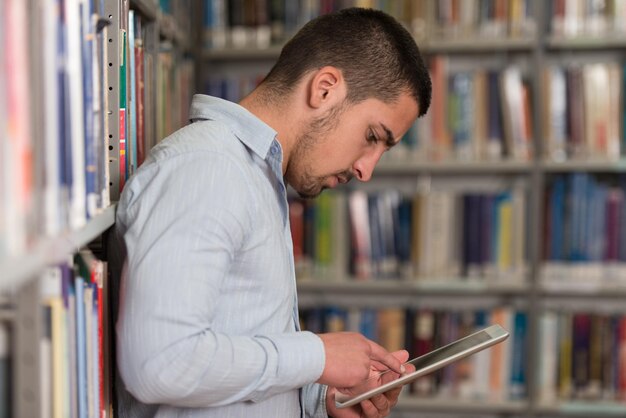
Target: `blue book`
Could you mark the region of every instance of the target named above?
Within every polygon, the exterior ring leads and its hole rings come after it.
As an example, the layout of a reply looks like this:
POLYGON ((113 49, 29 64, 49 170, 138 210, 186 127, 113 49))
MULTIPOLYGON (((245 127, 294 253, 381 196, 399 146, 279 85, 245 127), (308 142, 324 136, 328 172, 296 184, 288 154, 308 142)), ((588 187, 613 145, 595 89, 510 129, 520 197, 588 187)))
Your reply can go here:
POLYGON ((601 262, 605 260, 608 234, 606 230, 607 226, 607 211, 608 191, 606 186, 591 180, 587 192, 587 198, 589 209, 589 214, 587 218, 587 234, 586 247, 584 252, 588 261, 601 262))
POLYGON ((94 109, 94 89, 99 87, 94 85, 93 70, 93 52, 95 47, 94 43, 96 39, 94 26, 92 20, 93 11, 91 1, 82 1, 80 4, 80 13, 81 58, 83 82, 83 110, 84 132, 85 172, 85 185, 87 194, 85 211, 88 219, 95 215, 98 193, 96 185, 97 181, 96 172, 97 168, 96 153, 96 143, 97 139, 94 109))
POLYGON ((550 222, 550 243, 549 259, 555 261, 565 260, 564 244, 565 240, 564 224, 565 218, 566 185, 564 176, 556 176, 553 182, 549 198, 550 200, 550 222))
POLYGON ((77 392, 78 418, 87 418, 88 414, 87 393, 88 388, 87 381, 87 348, 85 316, 84 293, 85 281, 82 277, 76 276, 74 280, 75 294, 75 307, 76 345, 76 356, 77 360, 76 364, 77 386, 77 392))
POLYGON ((589 175, 581 173, 575 173, 570 176, 570 216, 568 220, 568 226, 570 230, 570 251, 569 260, 577 262, 586 260, 586 255, 584 250, 586 245, 587 237, 586 225, 588 221, 588 196, 587 191, 589 180, 589 175))
MULTIPOLYGON (((57 39, 57 57, 59 65, 57 74, 58 86, 58 113, 59 119, 58 123, 59 151, 59 175, 61 191, 63 211, 62 216, 63 222, 61 228, 67 225, 69 213, 70 197, 73 182, 72 161, 72 146, 69 84, 67 68, 67 25, 66 18, 64 13, 60 13, 59 16, 57 39)), ((63 0, 57 0, 56 5, 60 9, 63 5, 63 0)))
POLYGON ((479 225, 480 235, 480 242, 478 258, 480 264, 484 266, 490 264, 495 261, 492 256, 493 252, 493 246, 491 230, 493 226, 492 222, 494 214, 493 212, 494 204, 494 196, 490 194, 480 195, 479 205, 480 205, 479 225))
POLYGON ((303 318, 304 328, 309 331, 315 333, 319 333, 323 332, 323 308, 312 308, 307 310, 302 314, 303 318))
POLYGON ((92 390, 91 397, 93 404, 93 410, 99 412, 101 408, 100 401, 100 385, 101 381, 100 376, 100 351, 105 348, 100 346, 99 330, 100 320, 98 313, 99 306, 98 301, 98 284, 94 282, 90 282, 89 285, 92 289, 93 300, 92 300, 90 313, 92 322, 91 336, 92 352, 92 364, 89 365, 92 371, 92 390))
POLYGON ((376 309, 368 308, 363 308, 361 314, 360 333, 370 340, 376 340, 378 335, 378 315, 376 309))
POLYGON ((346 310, 341 308, 335 307, 330 307, 325 310, 324 315, 324 326, 323 328, 324 332, 341 332, 346 330, 347 318, 347 314, 346 310))
POLYGON ((375 277, 379 276, 381 269, 381 263, 383 259, 383 252, 384 245, 381 230, 379 215, 379 209, 377 201, 380 197, 376 194, 368 195, 368 210, 370 234, 371 256, 372 268, 372 275, 375 277))
POLYGON ((397 208, 397 222, 394 222, 394 232, 396 253, 399 261, 402 266, 408 266, 411 262, 411 249, 412 227, 412 201, 406 197, 402 197, 397 208))
POLYGON ((76 333, 77 329, 76 324, 76 295, 74 283, 73 270, 69 265, 65 264, 60 266, 62 274, 62 291, 64 307, 66 312, 66 327, 68 335, 65 356, 68 366, 66 385, 69 389, 69 408, 71 418, 78 417, 78 402, 77 361, 77 346, 76 342, 77 338, 76 333))
POLYGON ((472 151, 471 142, 474 116, 473 107, 473 99, 472 76, 469 72, 462 72, 452 75, 450 80, 449 113, 449 120, 455 151, 460 159, 470 159, 472 151))
POLYGON ((526 386, 527 385, 526 370, 528 363, 526 353, 527 332, 528 328, 527 323, 527 316, 525 312, 516 311, 514 315, 514 320, 512 336, 511 379, 510 395, 512 399, 521 399, 525 397, 527 393, 526 386))

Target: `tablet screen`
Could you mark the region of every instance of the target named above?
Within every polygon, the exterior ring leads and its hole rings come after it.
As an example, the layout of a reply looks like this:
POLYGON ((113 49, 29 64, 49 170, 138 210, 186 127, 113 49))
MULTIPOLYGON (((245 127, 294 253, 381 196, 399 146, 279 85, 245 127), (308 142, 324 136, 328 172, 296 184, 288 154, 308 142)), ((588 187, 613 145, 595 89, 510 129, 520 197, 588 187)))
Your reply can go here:
POLYGON ((337 408, 349 407, 373 396, 410 382, 419 377, 434 371, 450 363, 502 341, 508 337, 508 332, 498 325, 493 325, 485 329, 453 342, 405 363, 413 366, 416 370, 400 376, 390 371, 386 371, 371 377, 360 385, 350 389, 350 394, 346 394, 337 392, 336 399, 337 408))

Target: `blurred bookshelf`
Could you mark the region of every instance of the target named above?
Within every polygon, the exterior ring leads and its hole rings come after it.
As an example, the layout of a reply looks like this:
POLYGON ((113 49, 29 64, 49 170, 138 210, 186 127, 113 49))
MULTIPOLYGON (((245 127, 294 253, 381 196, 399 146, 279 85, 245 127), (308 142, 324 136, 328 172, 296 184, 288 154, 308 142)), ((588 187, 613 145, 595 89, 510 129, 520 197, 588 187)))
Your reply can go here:
POLYGON ((86 416, 115 416, 112 391, 112 344, 108 305, 109 282, 106 243, 115 221, 117 201, 125 183, 157 140, 186 123, 188 103, 194 81, 192 41, 194 21, 193 1, 111 0, 99 1, 3 0, 0 34, 7 47, 7 60, 0 60, 0 108, 11 110, 0 115, 0 125, 6 138, 0 143, 0 182, 9 186, 0 188, 0 394, 0 416, 11 418, 24 417, 71 416, 70 408, 86 416), (70 374, 82 382, 69 388, 70 374), (84 354, 86 363, 76 361, 84 354), (57 356, 67 348, 67 356, 57 356))
POLYGON ((43 238, 29 249, 23 255, 8 257, 0 262, 0 272, 2 272, 2 283, 0 283, 0 292, 13 288, 19 288, 34 277, 47 266, 59 264, 66 259, 68 255, 85 246, 102 234, 114 224, 116 204, 112 204, 95 217, 87 222, 85 226, 75 230, 67 232, 51 238, 43 238))
MULTIPOLYGON (((418 331, 427 329, 431 348, 488 321, 503 319, 514 332, 506 348, 509 364, 500 364, 505 380, 493 385, 501 395, 496 399, 457 392, 469 379, 442 373, 426 396, 404 393, 392 416, 413 416, 418 412, 458 417, 625 416, 626 362, 618 355, 626 343, 626 290, 622 263, 626 261, 626 151, 623 121, 626 0, 434 0, 400 2, 361 1, 357 4, 384 9, 410 28, 430 66, 436 92, 429 116, 417 122, 397 150, 383 158, 371 183, 343 188, 319 205, 298 208, 332 223, 329 231, 302 222, 301 252, 296 258, 300 304, 304 319, 321 330, 360 329, 366 319, 375 322, 371 336, 395 345, 401 337, 416 355, 418 331), (405 218, 394 246, 400 253, 365 263, 354 259, 353 232, 364 227, 352 223, 351 198, 368 209, 419 211, 405 218), (486 227, 489 219, 499 219, 489 234, 470 226, 486 227), (390 323, 395 333, 380 333, 390 323), (476 92, 468 99, 468 85, 476 92)), ((41 313, 44 284, 52 266, 74 269, 69 260, 94 240, 103 239, 114 222, 116 202, 125 182, 141 161, 140 155, 185 122, 192 89, 236 101, 256 85, 280 54, 280 47, 308 19, 339 7, 340 2, 285 3, 295 7, 252 24, 241 11, 248 1, 106 0, 102 11, 92 2, 109 49, 101 56, 99 80, 82 79, 97 94, 108 97, 108 105, 92 116, 103 126, 97 153, 100 203, 89 212, 83 204, 34 188, 26 190, 32 201, 15 198, 21 191, 3 189, 0 246, 0 333, 9 333, 9 363, 15 366, 6 388, 13 384, 11 417, 44 416, 46 364, 40 363, 38 351, 47 322, 41 313), (133 88, 132 71, 119 69, 133 62, 119 47, 129 47, 132 26, 134 57, 145 66, 144 92, 133 88), (142 112, 131 106, 121 126, 122 98, 144 104, 142 112), (145 115, 140 127, 132 125, 133 111, 145 115), (208 5, 217 13, 205 14, 208 5), (158 84, 169 77, 171 85, 158 84)), ((84 110, 79 96, 72 95, 71 108, 57 110, 58 94, 50 82, 59 62, 45 50, 56 51, 56 37, 45 33, 53 15, 54 0, 0 0, 24 20, 0 26, 8 43, 25 38, 27 47, 7 55, 32 87, 13 72, 3 73, 11 83, 0 83, 0 101, 9 114, 0 114, 0 128, 16 121, 19 142, 28 152, 16 159, 8 141, 2 144, 1 162, 23 179, 51 172, 58 166, 48 158, 62 141, 50 115, 66 115, 74 126, 84 110), (32 102, 8 106, 9 89, 32 102), (26 50, 29 62, 17 53, 26 50)), ((69 36, 68 65, 79 73, 81 45, 69 36)), ((367 228, 398 220, 379 214, 367 228)), ((74 127, 73 142, 89 135, 74 127)), ((481 383, 474 368, 468 382, 481 383)), ((293 198, 290 206, 295 209, 302 203, 293 198)), ((77 163, 75 177, 85 168, 77 163)))
MULTIPOLYGON (((626 230, 607 232, 623 226, 625 182, 623 114, 626 3, 620 0, 592 1, 565 0, 545 1, 464 1, 432 0, 421 2, 357 2, 361 6, 381 8, 401 20, 412 33, 430 66, 434 93, 429 115, 416 123, 399 145, 381 159, 371 182, 338 189, 329 202, 309 208, 294 198, 291 202, 296 213, 330 222, 330 230, 315 231, 315 221, 294 221, 299 300, 305 317, 319 329, 359 329, 355 318, 371 315, 352 310, 387 311, 392 308, 412 310, 421 307, 477 311, 481 303, 489 310, 502 305, 525 311, 528 324, 523 337, 525 371, 523 389, 494 402, 432 391, 428 400, 408 394, 403 396, 391 416, 412 416, 419 411, 448 417, 623 416, 623 384, 614 382, 599 393, 560 392, 559 387, 596 385, 570 369, 557 370, 551 382, 555 399, 547 404, 541 397, 544 357, 563 363, 571 353, 542 335, 546 320, 554 333, 574 332, 571 323, 543 319, 558 312, 594 311, 593 305, 607 305, 614 322, 626 312, 619 304, 626 294, 620 278, 626 230), (515 214, 511 235, 523 234, 523 262, 514 270, 466 259, 469 247, 457 244, 469 233, 478 247, 492 242, 467 226, 485 221, 465 213, 462 221, 434 216, 400 226, 412 230, 409 249, 399 246, 394 262, 384 258, 365 267, 355 264, 355 228, 350 201, 360 189, 366 195, 358 198, 368 208, 389 200, 392 189, 419 212, 460 210, 455 201, 518 199, 525 209, 515 214), (443 268, 423 264, 423 256, 436 258, 443 252, 443 268), (416 258, 413 246, 431 245, 437 249, 416 258), (502 126, 494 131, 491 115, 497 107, 502 126), (610 220, 601 208, 605 206, 618 227, 601 226, 610 220), (492 85, 500 105, 489 109, 492 85), (599 91, 615 92, 609 100, 594 97, 599 91), (595 133, 582 127, 606 123, 595 133), (510 96, 502 86, 508 82, 516 87, 510 96), (452 233, 453 238, 443 245, 438 237, 452 233), (496 135, 500 145, 479 139, 496 135), (415 237, 416 231, 429 231, 421 241, 415 237), (511 102, 512 95, 522 95, 522 101, 511 102), (474 87, 467 102, 467 85, 474 87), (451 231, 442 225, 457 222, 451 231), (588 99, 577 96, 584 88, 588 99), (601 129, 607 129, 606 144, 601 129), (479 88, 487 92, 476 96, 479 88)), ((239 37, 236 45, 229 41, 232 17, 224 15, 217 28, 205 20, 204 47, 199 65, 207 78, 199 81, 198 90, 236 101, 259 82, 280 54, 280 45, 303 23, 294 16, 312 17, 340 6, 313 2, 293 15, 295 20, 278 22, 281 29, 259 43, 252 32, 239 37), (211 42, 217 29, 217 44, 211 42)), ((568 342, 584 356, 584 336, 568 342)), ((591 361, 606 366, 614 358, 608 353, 591 361)), ((620 327, 606 335, 619 347, 620 327)), ((607 328, 594 325, 589 333, 607 328)), ((621 363, 612 369, 625 373, 621 363)))

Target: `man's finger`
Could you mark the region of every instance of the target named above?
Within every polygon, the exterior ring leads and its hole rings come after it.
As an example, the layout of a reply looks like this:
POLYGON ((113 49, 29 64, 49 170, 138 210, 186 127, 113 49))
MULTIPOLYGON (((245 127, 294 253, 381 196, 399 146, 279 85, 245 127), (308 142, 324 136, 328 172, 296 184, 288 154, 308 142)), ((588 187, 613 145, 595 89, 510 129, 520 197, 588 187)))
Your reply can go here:
POLYGON ((382 394, 378 395, 376 395, 369 399, 371 400, 371 401, 378 411, 384 411, 388 409, 389 408, 389 404, 388 400, 386 396, 382 394))
POLYGON ((405 372, 405 368, 400 360, 393 354, 384 349, 383 347, 372 341, 369 342, 371 349, 370 358, 381 363, 390 369, 397 373, 402 374, 405 372))

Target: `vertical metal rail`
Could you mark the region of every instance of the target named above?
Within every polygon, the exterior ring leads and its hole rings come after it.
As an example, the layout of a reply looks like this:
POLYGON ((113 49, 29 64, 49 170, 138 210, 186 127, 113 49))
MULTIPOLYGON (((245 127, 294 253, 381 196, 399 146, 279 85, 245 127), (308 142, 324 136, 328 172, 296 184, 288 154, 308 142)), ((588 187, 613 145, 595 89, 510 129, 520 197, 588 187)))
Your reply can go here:
POLYGON ((120 138, 120 121, 119 110, 120 98, 119 94, 120 78, 120 38, 119 33, 120 23, 120 5, 119 0, 105 0, 105 16, 111 23, 108 28, 108 35, 106 40, 107 48, 107 60, 106 64, 107 68, 108 85, 104 94, 107 94, 108 98, 106 113, 108 130, 108 145, 110 184, 110 193, 111 201, 118 201, 120 194, 120 148, 119 144, 120 138))
POLYGON ((541 161, 543 156, 543 147, 542 128, 546 113, 542 111, 543 84, 542 69, 545 58, 545 54, 543 42, 546 36, 546 19, 548 3, 540 0, 533 0, 532 5, 536 22, 536 40, 533 47, 531 66, 534 76, 532 93, 534 106, 533 110, 535 155, 531 177, 531 205, 530 209, 531 223, 529 230, 529 239, 530 275, 531 279, 528 306, 528 320, 527 349, 528 353, 527 364, 527 384, 529 407, 529 417, 537 416, 539 394, 537 382, 539 360, 542 355, 539 351, 539 323, 541 315, 541 301, 540 282, 542 237, 543 219, 542 209, 543 205, 543 193, 545 182, 541 161))

